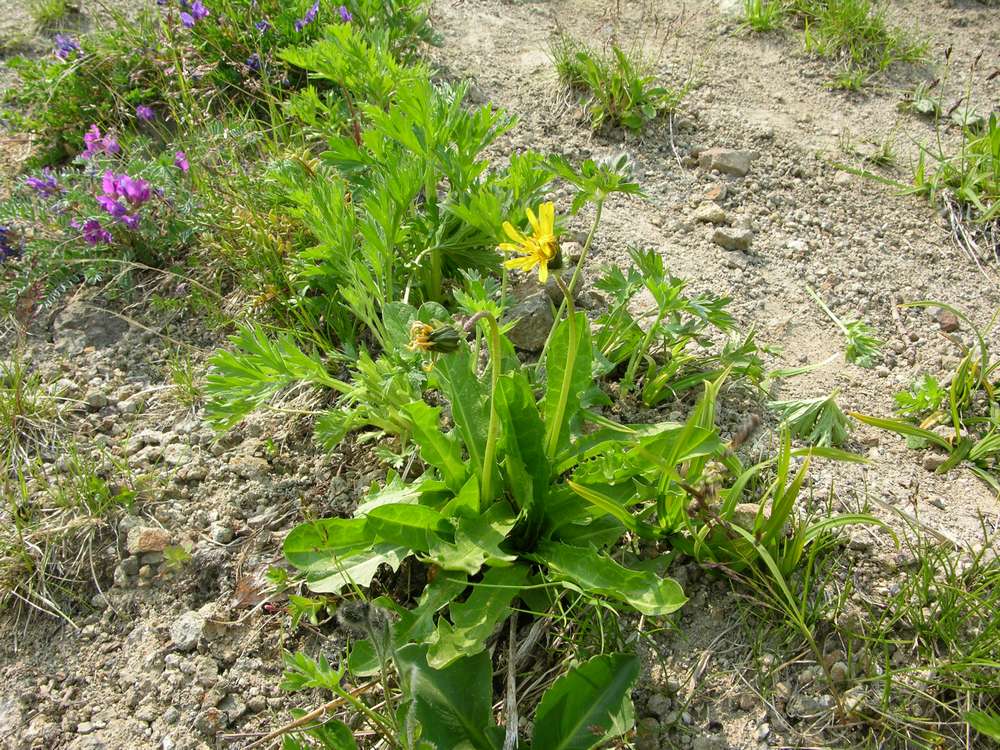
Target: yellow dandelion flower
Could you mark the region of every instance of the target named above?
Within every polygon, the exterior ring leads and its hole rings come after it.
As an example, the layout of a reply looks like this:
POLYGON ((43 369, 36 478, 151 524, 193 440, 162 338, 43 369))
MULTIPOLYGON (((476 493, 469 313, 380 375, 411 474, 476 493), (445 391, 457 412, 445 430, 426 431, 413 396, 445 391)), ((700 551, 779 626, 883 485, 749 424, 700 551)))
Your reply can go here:
POLYGON ((557 259, 559 252, 559 247, 554 228, 555 221, 554 204, 550 202, 540 204, 537 217, 530 207, 525 210, 533 233, 528 236, 519 231, 509 222, 505 222, 503 226, 505 232, 512 242, 499 244, 499 249, 507 253, 511 253, 521 256, 509 259, 504 264, 506 268, 530 272, 537 266, 539 271, 539 279, 543 284, 548 280, 548 265, 557 259))

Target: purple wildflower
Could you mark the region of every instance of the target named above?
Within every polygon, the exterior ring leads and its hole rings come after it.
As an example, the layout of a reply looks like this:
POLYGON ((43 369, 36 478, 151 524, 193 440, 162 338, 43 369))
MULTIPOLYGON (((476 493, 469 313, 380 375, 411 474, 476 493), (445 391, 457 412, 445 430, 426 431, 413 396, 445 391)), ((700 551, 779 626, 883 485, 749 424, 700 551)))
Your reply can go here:
POLYGON ((320 4, 320 0, 316 0, 307 12, 303 18, 295 22, 295 28, 296 32, 301 32, 304 27, 314 21, 318 13, 320 4))
POLYGON ((79 52, 81 48, 77 42, 70 37, 61 34, 57 34, 54 41, 55 45, 55 53, 58 58, 64 60, 68 59, 71 53, 79 52))
POLYGON ((41 177, 27 177, 26 182, 27 186, 31 188, 41 195, 47 197, 51 197, 59 192, 60 188, 56 179, 50 168, 44 168, 41 177))
POLYGON ((133 178, 127 175, 122 175, 118 181, 118 193, 123 197, 131 204, 136 207, 141 205, 150 199, 151 193, 149 183, 144 180, 137 178, 133 178))
POLYGON ((270 23, 266 20, 262 20, 255 23, 255 28, 262 33, 266 33, 271 27, 270 23))
POLYGON ((106 195, 101 195, 96 197, 97 203, 113 218, 119 219, 127 213, 126 207, 112 196, 106 195))
POLYGON ((0 226, 0 263, 10 258, 20 256, 20 248, 11 244, 11 229, 7 226, 0 226))
POLYGON ((83 238, 88 244, 95 245, 99 243, 109 243, 113 240, 110 232, 103 228, 99 220, 95 219, 89 219, 83 224, 82 231, 83 238))
POLYGON ((81 155, 83 158, 88 159, 99 153, 105 153, 109 155, 114 155, 120 153, 121 149, 117 141, 110 135, 102 136, 98 126, 94 123, 83 136, 85 148, 81 155))
POLYGON ((181 22, 186 28, 190 29, 195 26, 195 19, 190 13, 186 12, 180 12, 180 18, 181 22))
POLYGON ((189 163, 184 151, 177 151, 175 154, 174 165, 186 174, 189 170, 189 163))
POLYGON ((345 5, 341 5, 338 10, 341 18, 344 23, 348 23, 351 22, 353 17, 346 7, 345 5))
POLYGON ((259 72, 261 68, 261 63, 259 55, 257 53, 253 53, 247 60, 246 63, 249 69, 255 72, 259 72))
POLYGON ((202 0, 195 0, 191 3, 190 12, 195 21, 201 20, 209 15, 209 11, 203 4, 202 0))
POLYGON ((119 218, 119 221, 128 228, 132 230, 137 230, 139 227, 140 218, 138 214, 134 214, 130 215, 125 215, 119 218))
POLYGON ((138 119, 145 122, 150 122, 156 118, 155 111, 149 105, 141 104, 136 107, 135 113, 137 118, 138 119))

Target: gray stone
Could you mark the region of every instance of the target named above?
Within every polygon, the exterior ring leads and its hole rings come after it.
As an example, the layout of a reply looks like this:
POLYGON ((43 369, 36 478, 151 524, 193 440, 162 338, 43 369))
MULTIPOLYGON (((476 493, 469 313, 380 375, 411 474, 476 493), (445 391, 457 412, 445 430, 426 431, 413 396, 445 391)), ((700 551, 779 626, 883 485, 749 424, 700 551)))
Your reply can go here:
POLYGON ((221 524, 212 524, 209 530, 209 534, 212 540, 219 544, 227 544, 233 540, 234 536, 234 530, 227 525, 221 524))
POLYGON ((84 397, 84 401, 89 410, 93 411, 97 411, 108 405, 109 401, 107 395, 96 389, 91 389, 84 397))
POLYGON ((165 463, 171 466, 182 466, 192 461, 193 453, 192 449, 189 445, 181 443, 175 443, 166 447, 163 452, 163 459, 165 463))
POLYGON ((196 647, 205 629, 207 620, 206 615, 199 611, 188 611, 176 619, 170 626, 170 638, 175 647, 181 651, 191 651, 196 647))
POLYGON ((932 472, 937 470, 948 458, 948 456, 944 454, 931 451, 928 451, 923 458, 922 464, 924 469, 932 472))
POLYGON ((77 354, 87 347, 104 348, 109 347, 118 341, 128 328, 128 324, 121 318, 96 306, 92 306, 82 299, 77 299, 66 305, 55 317, 53 329, 53 342, 59 351, 69 354, 77 354))
POLYGON ((712 236, 712 241, 716 244, 728 250, 738 251, 745 251, 750 248, 753 232, 746 229, 719 227, 714 232, 712 236))
POLYGON ((847 683, 849 679, 850 671, 848 665, 843 661, 836 661, 830 668, 830 677, 837 685, 843 685, 847 683))
POLYGON ((543 348, 553 324, 554 320, 551 301, 544 292, 538 292, 527 297, 509 309, 505 321, 518 321, 512 330, 508 333, 508 337, 515 346, 523 350, 534 352, 539 351, 543 348))
POLYGON ((226 696, 218 706, 225 714, 228 719, 229 723, 231 723, 246 713, 248 709, 247 705, 238 694, 232 693, 226 696))
POLYGON ((720 148, 713 148, 701 152, 699 156, 699 166, 704 169, 713 170, 726 174, 743 177, 749 172, 752 162, 760 155, 756 152, 752 151, 732 150, 720 148))
POLYGON ((242 454, 236 454, 229 461, 229 466, 236 474, 245 479, 257 479, 262 478, 270 472, 270 464, 264 458, 242 454))
POLYGON ((822 716, 829 712, 835 704, 831 695, 823 695, 816 697, 799 693, 788 702, 786 710, 787 715, 792 718, 805 719, 814 719, 822 716))
POLYGON ((952 312, 944 308, 939 308, 935 314, 935 318, 938 323, 941 330, 945 332, 954 332, 960 330, 960 322, 958 317, 952 312))

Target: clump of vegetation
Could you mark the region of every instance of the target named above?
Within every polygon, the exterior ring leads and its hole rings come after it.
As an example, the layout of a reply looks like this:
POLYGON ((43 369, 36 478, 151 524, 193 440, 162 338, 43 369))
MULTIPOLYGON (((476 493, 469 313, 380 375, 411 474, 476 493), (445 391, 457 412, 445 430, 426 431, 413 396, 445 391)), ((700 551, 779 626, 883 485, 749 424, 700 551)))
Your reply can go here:
POLYGON ((625 50, 613 44, 609 53, 595 50, 565 34, 558 34, 550 45, 550 54, 561 82, 584 97, 584 107, 595 130, 606 124, 625 127, 637 132, 662 115, 674 113, 680 105, 688 90, 687 83, 674 88, 660 85, 650 66, 638 53, 625 50))
POLYGON ((835 88, 854 90, 862 89, 874 75, 885 71, 894 64, 919 61, 925 58, 928 47, 926 42, 915 38, 913 34, 890 24, 886 18, 886 9, 871 0, 746 0, 744 25, 754 31, 768 31, 779 27, 792 20, 803 27, 803 41, 806 51, 832 61, 837 68, 830 85, 835 88))
POLYGON ((911 388, 896 395, 897 413, 905 419, 884 418, 867 415, 851 414, 861 421, 906 436, 908 445, 914 448, 931 448, 948 456, 936 469, 937 473, 943 474, 963 465, 1000 493, 1000 402, 994 383, 1000 360, 993 358, 988 345, 988 336, 995 326, 1000 314, 995 314, 987 326, 979 328, 961 311, 942 303, 930 301, 916 301, 906 306, 939 307, 952 313, 973 331, 977 345, 969 348, 956 341, 963 349, 961 358, 949 381, 943 384, 928 374, 911 388))

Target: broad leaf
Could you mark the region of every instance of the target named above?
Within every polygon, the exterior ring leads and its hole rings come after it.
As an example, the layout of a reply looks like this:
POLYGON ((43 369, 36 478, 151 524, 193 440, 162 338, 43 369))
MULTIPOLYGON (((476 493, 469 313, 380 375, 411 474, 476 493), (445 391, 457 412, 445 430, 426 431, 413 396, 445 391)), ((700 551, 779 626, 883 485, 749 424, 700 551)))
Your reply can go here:
POLYGON ((317 565, 306 575, 307 588, 317 593, 337 593, 352 585, 367 587, 382 564, 389 565, 392 570, 397 570, 402 561, 411 551, 408 547, 390 544, 378 544, 373 549, 341 559, 332 555, 328 565, 320 569, 317 565))
POLYGON ((477 473, 482 471, 489 417, 488 399, 489 395, 483 384, 473 371, 470 352, 464 347, 451 354, 440 359, 436 368, 443 382, 442 386, 451 406, 452 417, 460 433, 468 453, 472 472, 477 473))
POLYGON ((328 518, 302 524, 293 529, 286 538, 283 545, 284 554, 289 563, 301 570, 308 572, 329 570, 332 558, 348 556, 369 549, 375 540, 374 536, 368 528, 366 520, 362 518, 347 519, 337 518, 328 518))
POLYGON ((546 375, 546 389, 543 404, 547 435, 548 455, 557 456, 569 445, 571 429, 576 425, 581 403, 581 397, 592 385, 592 359, 590 325, 584 312, 577 312, 572 320, 568 317, 560 322, 552 334, 545 361, 546 375), (571 330, 575 326, 575 352, 570 362, 571 346, 571 330), (555 450, 550 449, 554 443, 555 450))
POLYGON ((370 511, 366 517, 368 528, 378 541, 401 545, 413 550, 427 552, 435 542, 437 534, 450 536, 453 530, 449 521, 440 513, 426 506, 414 504, 389 504, 379 506, 370 511))
POLYGON ((415 401, 405 406, 404 410, 410 417, 413 423, 413 438, 419 447, 421 458, 428 464, 438 469, 447 486, 455 492, 459 491, 466 479, 467 467, 462 458, 460 446, 452 435, 442 432, 440 425, 440 408, 430 406, 422 401, 415 401))
POLYGON ((554 542, 544 542, 531 558, 548 567, 553 577, 563 580, 568 586, 589 594, 605 596, 625 602, 645 615, 664 615, 679 609, 687 600, 679 584, 671 578, 661 578, 650 572, 640 572, 623 567, 608 556, 594 549, 571 546, 554 542))
POLYGON ((493 725, 491 708, 492 696, 492 665, 488 654, 482 653, 461 659, 443 669, 432 669, 427 662, 425 646, 410 644, 397 650, 396 659, 404 694, 411 703, 412 716, 421 726, 421 738, 437 750, 453 750, 468 742, 476 750, 496 750, 487 731, 493 725))
POLYGON ((466 572, 473 575, 484 565, 503 566, 512 564, 517 558, 501 549, 500 545, 514 526, 516 520, 507 502, 497 502, 479 517, 457 518, 454 544, 440 539, 432 545, 425 561, 435 564, 445 570, 466 572))
POLYGON ((632 727, 634 716, 629 691, 639 674, 639 661, 635 655, 609 654, 596 657, 569 672, 554 683, 544 695, 535 715, 532 747, 547 750, 589 750, 614 737, 622 735, 632 727))
POLYGON ((433 668, 440 669, 462 657, 476 654, 484 650, 486 640, 492 633, 497 624, 509 615, 511 602, 518 594, 520 587, 526 584, 529 571, 525 565, 490 569, 464 603, 452 603, 450 608, 451 622, 443 618, 439 619, 437 629, 428 641, 427 661, 433 668))

